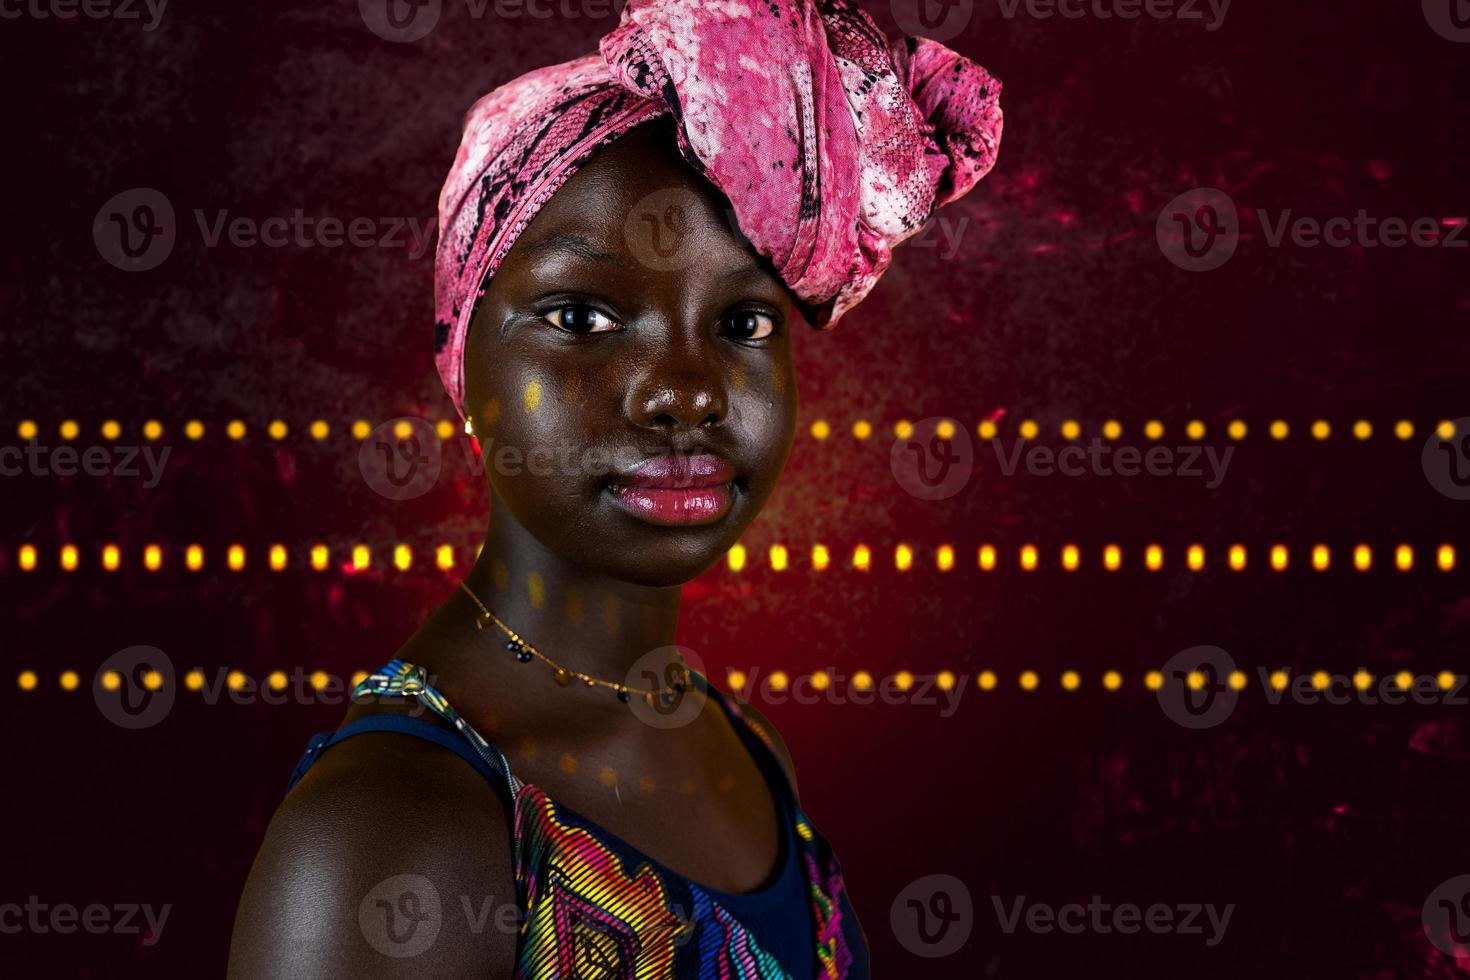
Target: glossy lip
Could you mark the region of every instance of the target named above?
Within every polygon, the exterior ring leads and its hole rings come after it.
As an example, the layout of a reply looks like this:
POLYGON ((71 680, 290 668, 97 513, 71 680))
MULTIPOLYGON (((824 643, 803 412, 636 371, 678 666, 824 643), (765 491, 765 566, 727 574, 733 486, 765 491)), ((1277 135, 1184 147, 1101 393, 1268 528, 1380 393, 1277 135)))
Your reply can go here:
POLYGON ((714 523, 724 517, 734 503, 734 470, 727 462, 714 454, 702 453, 693 455, 666 454, 650 458, 615 476, 608 490, 611 496, 624 510, 640 520, 659 526, 688 526, 714 523))

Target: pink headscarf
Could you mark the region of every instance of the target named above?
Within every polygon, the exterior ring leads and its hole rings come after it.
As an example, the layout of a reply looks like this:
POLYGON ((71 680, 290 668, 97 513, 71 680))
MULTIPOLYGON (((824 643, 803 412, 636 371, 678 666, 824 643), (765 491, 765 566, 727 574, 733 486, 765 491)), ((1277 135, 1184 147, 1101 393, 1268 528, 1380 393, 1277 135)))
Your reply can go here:
POLYGON ((986 70, 933 41, 909 37, 888 43, 872 19, 849 0, 628 0, 619 26, 600 41, 600 53, 531 72, 483 96, 467 114, 460 148, 439 199, 440 233, 436 258, 436 366, 457 409, 464 416, 462 355, 478 299, 508 251, 546 201, 597 151, 641 123, 671 114, 683 157, 730 200, 739 229, 800 300, 818 309, 816 325, 826 329, 867 294, 890 263, 892 248, 917 232, 937 207, 963 196, 993 166, 1002 130, 999 83, 986 70))

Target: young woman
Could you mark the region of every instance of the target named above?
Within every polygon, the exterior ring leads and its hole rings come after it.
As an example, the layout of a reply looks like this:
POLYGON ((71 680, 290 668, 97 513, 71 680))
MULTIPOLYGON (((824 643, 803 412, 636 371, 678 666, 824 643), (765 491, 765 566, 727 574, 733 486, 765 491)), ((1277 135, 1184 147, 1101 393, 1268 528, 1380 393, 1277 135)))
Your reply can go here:
POLYGON ((890 46, 868 17, 847 4, 786 0, 632 0, 600 54, 529 74, 484 97, 467 116, 463 143, 440 200, 441 237, 437 259, 438 363, 449 392, 486 457, 491 516, 479 561, 435 615, 364 686, 340 729, 313 738, 268 832, 241 901, 231 953, 231 977, 758 978, 867 977, 867 950, 831 849, 801 813, 791 761, 775 730, 754 710, 715 690, 674 645, 681 586, 719 559, 749 525, 774 487, 792 443, 797 409, 791 335, 803 321, 825 328, 866 294, 890 260, 889 250, 990 169, 1000 134, 997 83, 979 67, 928 41, 907 39, 890 46))

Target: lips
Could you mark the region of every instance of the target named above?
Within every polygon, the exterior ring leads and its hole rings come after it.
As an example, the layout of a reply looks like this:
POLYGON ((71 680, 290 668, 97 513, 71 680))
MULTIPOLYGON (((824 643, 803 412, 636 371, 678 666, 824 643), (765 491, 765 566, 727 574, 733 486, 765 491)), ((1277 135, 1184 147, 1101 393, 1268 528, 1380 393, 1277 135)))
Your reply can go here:
POLYGON ((678 455, 667 454, 650 458, 615 477, 609 489, 611 496, 631 515, 652 524, 663 526, 686 526, 712 523, 722 518, 733 504, 734 469, 721 458, 712 454, 678 455))

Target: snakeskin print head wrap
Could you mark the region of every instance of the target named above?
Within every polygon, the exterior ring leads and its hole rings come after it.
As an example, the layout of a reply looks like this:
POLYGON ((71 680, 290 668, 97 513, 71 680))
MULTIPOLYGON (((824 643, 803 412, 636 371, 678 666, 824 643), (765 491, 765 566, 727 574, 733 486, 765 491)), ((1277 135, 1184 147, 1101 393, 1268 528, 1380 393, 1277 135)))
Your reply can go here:
POLYGON ((869 16, 848 0, 628 0, 619 25, 600 41, 600 53, 531 72, 481 97, 466 116, 461 144, 439 199, 439 237, 436 266, 436 366, 457 409, 464 415, 462 355, 477 302, 507 252, 550 196, 600 149, 643 122, 671 115, 682 156, 729 200, 739 229, 825 329, 864 297, 890 263, 892 248, 919 231, 937 207, 965 194, 994 164, 1002 130, 999 82, 984 69, 932 40, 908 37, 889 42, 869 16))

